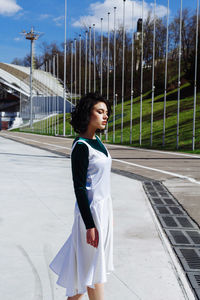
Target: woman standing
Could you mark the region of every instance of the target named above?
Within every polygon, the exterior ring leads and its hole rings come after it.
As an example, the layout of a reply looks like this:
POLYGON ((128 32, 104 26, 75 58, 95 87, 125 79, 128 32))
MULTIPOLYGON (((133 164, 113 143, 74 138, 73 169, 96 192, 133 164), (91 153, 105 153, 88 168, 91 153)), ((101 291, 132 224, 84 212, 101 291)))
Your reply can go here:
POLYGON ((74 212, 74 221, 70 236, 61 248, 49 266, 58 276, 57 284, 66 288, 66 296, 68 296, 68 300, 80 300, 86 291, 90 300, 104 300, 104 284, 107 280, 107 274, 114 270, 113 263, 113 220, 112 201, 110 191, 110 175, 112 160, 110 155, 107 149, 96 134, 97 131, 104 130, 111 111, 110 103, 101 96, 90 93, 81 98, 75 109, 71 114, 71 121, 70 123, 79 135, 74 140, 72 145, 71 156, 72 174, 76 200, 74 212))

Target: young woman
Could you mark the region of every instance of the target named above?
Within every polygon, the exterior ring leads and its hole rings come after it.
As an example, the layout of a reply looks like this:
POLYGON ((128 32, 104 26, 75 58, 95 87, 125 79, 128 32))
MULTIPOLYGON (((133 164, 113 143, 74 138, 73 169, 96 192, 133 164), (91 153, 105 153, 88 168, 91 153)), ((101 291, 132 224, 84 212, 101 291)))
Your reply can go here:
POLYGON ((74 212, 74 221, 71 234, 59 251, 49 266, 58 276, 57 284, 66 288, 66 296, 68 296, 68 300, 80 300, 87 291, 90 300, 104 300, 104 284, 107 280, 107 274, 114 270, 113 263, 113 220, 112 201, 110 191, 110 175, 112 160, 110 154, 95 132, 104 130, 111 112, 111 107, 109 102, 97 94, 90 93, 81 98, 71 115, 71 121, 70 123, 79 135, 74 140, 72 145, 71 156, 72 173, 76 202, 74 212))

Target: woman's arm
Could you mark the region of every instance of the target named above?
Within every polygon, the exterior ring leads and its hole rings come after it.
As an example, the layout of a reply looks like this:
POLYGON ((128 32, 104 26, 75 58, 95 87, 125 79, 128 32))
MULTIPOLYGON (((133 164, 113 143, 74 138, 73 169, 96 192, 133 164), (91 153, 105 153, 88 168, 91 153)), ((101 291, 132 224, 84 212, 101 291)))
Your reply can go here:
POLYGON ((89 152, 88 149, 87 145, 78 142, 72 152, 71 160, 72 166, 72 174, 74 186, 75 193, 80 212, 85 225, 86 229, 90 229, 95 227, 94 221, 92 216, 88 199, 86 190, 86 186, 87 172, 89 162, 88 157, 89 152))

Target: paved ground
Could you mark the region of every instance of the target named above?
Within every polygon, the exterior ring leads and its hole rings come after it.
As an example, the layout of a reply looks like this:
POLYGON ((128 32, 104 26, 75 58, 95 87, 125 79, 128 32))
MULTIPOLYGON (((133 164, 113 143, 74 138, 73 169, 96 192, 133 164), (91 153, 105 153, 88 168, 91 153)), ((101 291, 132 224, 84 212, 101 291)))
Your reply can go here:
MULTIPOLYGON (((11 139, 11 133, 0 132, 0 156, 1 176, 0 187, 1 193, 0 234, 1 238, 0 243, 0 266, 1 270, 0 277, 0 299, 9 300, 14 299, 27 300, 58 300, 65 299, 65 289, 56 285, 56 275, 48 268, 48 264, 66 240, 70 233, 73 220, 73 210, 75 201, 71 173, 70 159, 58 154, 62 152, 70 154, 71 140, 59 138, 40 137, 33 135, 18 134, 18 138, 33 139, 29 142, 41 147, 48 147, 57 153, 51 152, 3 138, 7 133, 11 139)), ((125 177, 111 172, 111 189, 113 201, 114 217, 114 253, 115 271, 108 279, 106 286, 106 299, 112 300, 127 299, 133 300, 137 299, 148 300, 171 300, 194 299, 187 285, 182 286, 177 274, 178 264, 169 254, 170 250, 168 242, 162 234, 140 181, 125 177)), ((127 156, 121 150, 113 146, 108 146, 112 156, 116 150, 116 157, 120 159, 127 156)), ((112 164, 116 167, 121 163, 114 160, 112 164)), ((129 155, 131 150, 125 150, 129 155)))
MULTIPOLYGON (((186 210, 193 220, 200 226, 200 211, 199 207, 200 191, 200 155, 188 154, 175 152, 159 151, 135 148, 116 145, 112 145, 106 144, 111 154, 113 160, 112 167, 116 170, 123 170, 135 174, 158 180, 162 182, 186 210)), ((69 155, 73 139, 69 138, 64 138, 44 136, 32 134, 7 131, 1 131, 0 136, 3 136, 29 144, 56 152, 57 154, 69 155)))

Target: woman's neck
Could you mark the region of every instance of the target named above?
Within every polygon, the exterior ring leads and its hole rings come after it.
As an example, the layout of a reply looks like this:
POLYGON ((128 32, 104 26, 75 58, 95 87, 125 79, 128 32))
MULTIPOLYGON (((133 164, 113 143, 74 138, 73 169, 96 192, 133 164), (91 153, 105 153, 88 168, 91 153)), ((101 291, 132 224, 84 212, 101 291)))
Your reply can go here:
POLYGON ((80 135, 78 136, 83 138, 96 140, 95 135, 94 136, 88 135, 90 136, 83 134, 85 135, 81 134, 78 134, 80 135))
POLYGON ((96 139, 96 137, 95 132, 88 131, 87 133, 87 131, 81 134, 79 134, 79 136, 87 139, 96 139))

